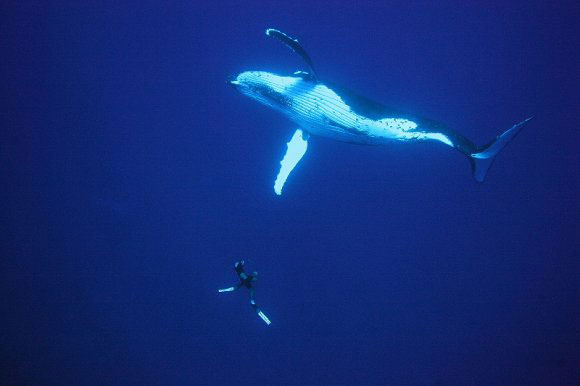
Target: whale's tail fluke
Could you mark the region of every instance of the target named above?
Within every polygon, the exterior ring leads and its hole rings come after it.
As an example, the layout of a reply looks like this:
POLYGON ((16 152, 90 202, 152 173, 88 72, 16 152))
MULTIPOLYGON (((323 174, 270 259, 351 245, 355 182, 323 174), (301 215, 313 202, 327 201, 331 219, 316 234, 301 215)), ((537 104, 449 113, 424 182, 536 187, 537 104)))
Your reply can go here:
POLYGON ((533 117, 529 117, 518 123, 500 135, 488 144, 477 149, 475 153, 469 155, 472 166, 473 175, 476 180, 480 182, 483 182, 487 173, 493 162, 497 154, 519 133, 524 124, 528 122, 533 117))

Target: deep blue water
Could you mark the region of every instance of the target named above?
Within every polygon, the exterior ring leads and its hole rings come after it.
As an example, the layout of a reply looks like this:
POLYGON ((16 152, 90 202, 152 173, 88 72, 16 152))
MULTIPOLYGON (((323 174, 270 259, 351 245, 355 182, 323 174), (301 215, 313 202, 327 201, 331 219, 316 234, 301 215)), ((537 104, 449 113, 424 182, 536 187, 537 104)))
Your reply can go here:
POLYGON ((579 7, 572 2, 366 2, 151 2, 7 2, 0 6, 2 101, 0 105, 1 237, 0 281, 2 314, 0 337, 0 384, 261 384, 570 384, 580 382, 578 198, 579 7), (536 116, 499 156, 483 185, 472 180, 469 163, 460 154, 436 143, 358 146, 312 137, 307 155, 290 177, 280 198, 272 190, 279 163, 296 125, 226 86, 228 77, 249 69, 289 73, 306 67, 295 55, 263 33, 270 26, 299 38, 313 59, 322 78, 338 82, 397 109, 440 120, 482 145, 528 115, 536 116), (232 263, 243 257, 249 269, 260 271, 256 299, 274 323, 268 327, 252 312, 245 293, 217 294, 217 289, 237 282, 232 263))

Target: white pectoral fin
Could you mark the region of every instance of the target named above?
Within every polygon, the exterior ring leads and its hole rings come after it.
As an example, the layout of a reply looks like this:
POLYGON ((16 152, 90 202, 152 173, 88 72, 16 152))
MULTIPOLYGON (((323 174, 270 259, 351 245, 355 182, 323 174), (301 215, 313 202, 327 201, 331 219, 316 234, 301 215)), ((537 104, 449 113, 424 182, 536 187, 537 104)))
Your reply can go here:
POLYGON ((274 186, 274 189, 277 195, 281 195, 283 186, 289 175, 304 155, 306 153, 308 142, 307 143, 308 134, 303 132, 300 128, 295 132, 291 140, 287 144, 288 148, 284 157, 280 163, 281 167, 276 179, 274 186))

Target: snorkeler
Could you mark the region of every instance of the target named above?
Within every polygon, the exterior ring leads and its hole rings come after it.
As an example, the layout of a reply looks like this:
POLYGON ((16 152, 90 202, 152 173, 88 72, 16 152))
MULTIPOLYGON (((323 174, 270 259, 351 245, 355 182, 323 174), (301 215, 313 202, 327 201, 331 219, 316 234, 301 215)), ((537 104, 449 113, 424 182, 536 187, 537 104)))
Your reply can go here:
POLYGON ((244 272, 244 261, 243 260, 236 262, 234 268, 240 279, 240 284, 231 287, 217 290, 220 292, 231 292, 237 289, 244 287, 248 288, 250 296, 250 304, 252 307, 260 317, 265 322, 269 325, 271 322, 263 312, 259 308, 254 299, 255 290, 253 287, 252 283, 257 280, 258 272, 253 272, 253 274, 249 275, 244 272))

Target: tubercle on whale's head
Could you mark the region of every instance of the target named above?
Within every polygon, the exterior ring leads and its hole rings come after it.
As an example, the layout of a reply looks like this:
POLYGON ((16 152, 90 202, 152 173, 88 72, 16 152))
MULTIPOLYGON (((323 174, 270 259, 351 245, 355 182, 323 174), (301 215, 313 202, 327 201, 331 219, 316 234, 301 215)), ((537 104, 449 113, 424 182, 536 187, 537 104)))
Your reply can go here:
POLYGON ((234 79, 228 82, 234 87, 243 94, 264 104, 270 107, 278 109, 286 109, 292 106, 292 100, 288 95, 288 88, 303 80, 299 77, 290 77, 280 76, 269 72, 261 71, 247 71, 241 73, 234 79))

